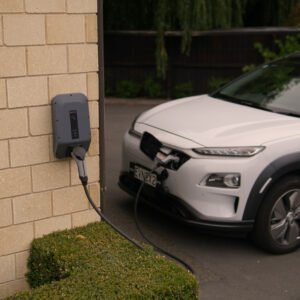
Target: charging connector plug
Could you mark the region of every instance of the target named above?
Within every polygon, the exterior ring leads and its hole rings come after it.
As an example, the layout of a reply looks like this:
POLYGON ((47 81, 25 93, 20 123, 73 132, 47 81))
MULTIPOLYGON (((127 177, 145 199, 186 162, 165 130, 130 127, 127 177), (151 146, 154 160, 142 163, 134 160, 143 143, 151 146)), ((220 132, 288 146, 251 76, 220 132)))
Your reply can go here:
POLYGON ((163 152, 159 151, 156 155, 155 159, 160 166, 165 166, 171 163, 179 163, 180 159, 180 158, 171 154, 164 154, 163 152))
POLYGON ((88 182, 88 178, 86 170, 85 161, 85 157, 86 151, 83 147, 77 146, 75 147, 74 147, 71 153, 72 158, 74 159, 77 165, 78 169, 79 177, 83 185, 86 186, 88 182))

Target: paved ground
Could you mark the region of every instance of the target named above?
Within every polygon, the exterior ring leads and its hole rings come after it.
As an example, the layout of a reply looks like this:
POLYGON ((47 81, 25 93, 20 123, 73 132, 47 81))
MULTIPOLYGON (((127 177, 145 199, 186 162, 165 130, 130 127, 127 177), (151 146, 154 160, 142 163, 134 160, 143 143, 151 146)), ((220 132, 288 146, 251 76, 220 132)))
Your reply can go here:
MULTIPOLYGON (((148 237, 164 248, 188 262, 196 271, 196 275, 200 283, 202 300, 226 299, 235 300, 261 299, 284 300, 300 300, 300 249, 292 254, 277 256, 267 254, 256 248, 247 239, 229 237, 213 236, 179 224, 154 211, 144 207, 141 211, 142 226, 148 237)), ((122 136, 135 116, 140 112, 149 108, 153 105, 146 102, 131 102, 127 104, 121 102, 106 105, 106 112, 107 182, 108 190, 106 194, 105 207, 105 212, 113 221, 134 238, 141 240, 133 221, 133 199, 121 191, 117 186, 118 174, 120 169, 122 136)))

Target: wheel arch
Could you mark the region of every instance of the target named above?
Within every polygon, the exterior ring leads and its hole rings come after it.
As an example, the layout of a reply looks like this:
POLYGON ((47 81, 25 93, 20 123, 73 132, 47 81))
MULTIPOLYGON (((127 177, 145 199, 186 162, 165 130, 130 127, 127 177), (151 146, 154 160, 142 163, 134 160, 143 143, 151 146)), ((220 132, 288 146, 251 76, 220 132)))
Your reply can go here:
POLYGON ((283 156, 277 159, 267 166, 260 174, 255 182, 249 195, 243 216, 243 220, 253 220, 255 219, 264 198, 271 188, 283 178, 290 175, 300 175, 300 152, 296 153, 283 156), (271 177, 271 181, 263 188, 269 179, 271 177))

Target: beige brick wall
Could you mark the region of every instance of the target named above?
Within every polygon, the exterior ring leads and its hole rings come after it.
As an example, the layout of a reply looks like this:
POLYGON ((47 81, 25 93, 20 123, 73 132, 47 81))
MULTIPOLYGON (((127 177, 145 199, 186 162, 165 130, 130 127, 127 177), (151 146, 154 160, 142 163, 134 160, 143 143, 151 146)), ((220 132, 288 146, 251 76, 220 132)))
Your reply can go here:
POLYGON ((77 176, 76 166, 70 159, 58 160, 52 155, 52 143, 51 99, 57 94, 80 92, 88 95, 92 132, 92 142, 87 159, 90 184, 89 191, 99 206, 100 202, 99 173, 99 157, 98 72, 97 0, 0 0, 0 158, 0 299, 18 291, 28 288, 24 275, 27 270, 26 266, 31 240, 54 231, 84 225, 99 219, 87 201, 77 176))

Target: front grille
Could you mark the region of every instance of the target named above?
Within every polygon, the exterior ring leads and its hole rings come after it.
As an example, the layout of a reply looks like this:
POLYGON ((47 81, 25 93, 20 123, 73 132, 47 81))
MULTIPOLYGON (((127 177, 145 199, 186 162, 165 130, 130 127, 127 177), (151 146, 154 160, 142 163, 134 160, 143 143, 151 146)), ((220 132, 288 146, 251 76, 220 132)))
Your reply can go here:
MULTIPOLYGON (((182 201, 173 195, 166 193, 161 186, 154 188, 148 185, 144 185, 141 196, 141 200, 161 211, 170 215, 176 216, 180 218, 195 220, 197 219, 197 214, 190 209, 183 205, 182 201)), ((123 173, 119 178, 119 186, 124 190, 130 194, 134 196, 136 195, 142 182, 132 177, 129 173, 123 173)))

